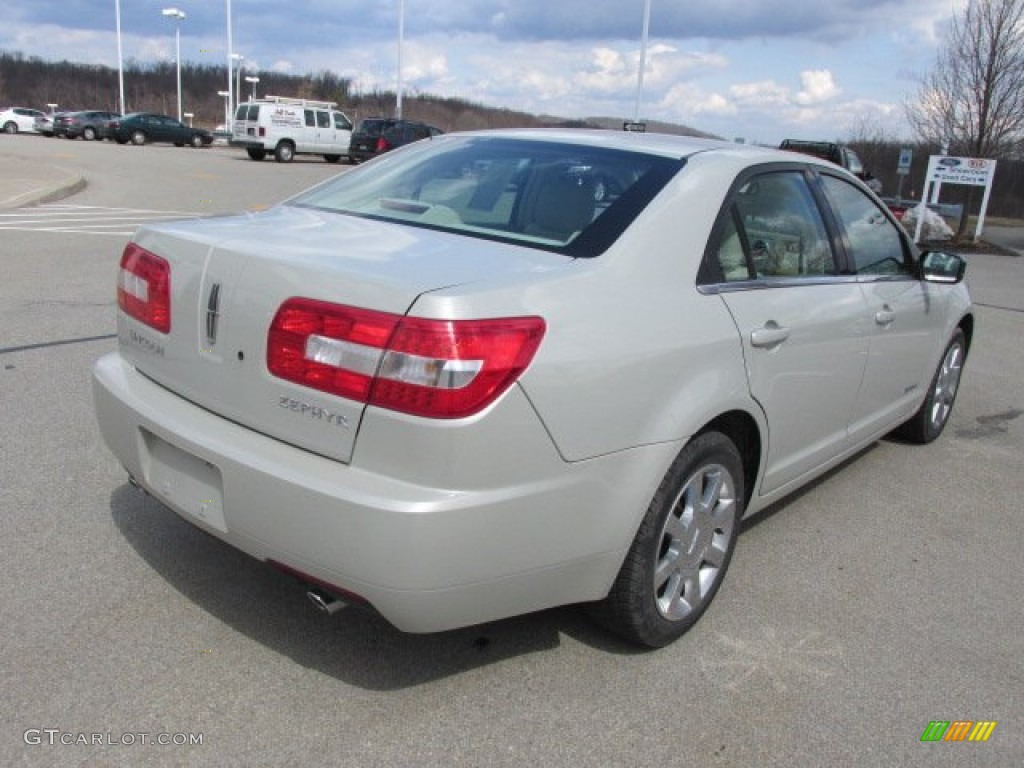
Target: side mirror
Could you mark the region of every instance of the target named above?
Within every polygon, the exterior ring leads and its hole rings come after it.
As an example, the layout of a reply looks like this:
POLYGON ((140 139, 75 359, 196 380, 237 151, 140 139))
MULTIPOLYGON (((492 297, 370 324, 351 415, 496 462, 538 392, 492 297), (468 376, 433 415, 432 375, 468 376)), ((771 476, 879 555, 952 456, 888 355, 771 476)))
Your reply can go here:
POLYGON ((961 256, 937 251, 930 251, 922 254, 920 259, 921 275, 922 279, 929 282, 953 284, 961 282, 965 274, 967 263, 961 256))

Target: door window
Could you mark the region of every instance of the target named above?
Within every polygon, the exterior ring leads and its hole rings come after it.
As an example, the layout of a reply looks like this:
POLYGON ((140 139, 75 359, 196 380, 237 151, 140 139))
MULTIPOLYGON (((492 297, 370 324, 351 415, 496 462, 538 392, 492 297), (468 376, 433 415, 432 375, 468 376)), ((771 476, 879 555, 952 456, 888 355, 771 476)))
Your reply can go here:
POLYGON ((311 109, 305 109, 304 111, 305 125, 308 127, 316 127, 316 123, 315 110, 311 109))
POLYGON ((331 123, 330 114, 329 112, 316 110, 317 126, 321 128, 331 128, 331 123))
POLYGON ((857 275, 892 275, 911 274, 911 269, 903 238, 897 228, 873 200, 853 184, 832 176, 822 176, 823 184, 837 216, 845 232, 848 246, 857 275))

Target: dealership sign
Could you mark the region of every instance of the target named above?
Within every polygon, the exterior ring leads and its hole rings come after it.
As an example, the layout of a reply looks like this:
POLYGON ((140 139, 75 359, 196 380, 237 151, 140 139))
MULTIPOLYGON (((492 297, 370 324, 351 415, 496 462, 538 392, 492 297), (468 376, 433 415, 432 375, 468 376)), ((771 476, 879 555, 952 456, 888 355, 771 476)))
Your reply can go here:
MULTIPOLYGON (((930 201, 937 204, 942 184, 955 184, 973 186, 981 186, 985 188, 974 239, 979 239, 982 231, 996 165, 996 161, 992 159, 956 157, 934 155, 929 158, 922 206, 928 198, 928 185, 934 185, 930 201)), ((919 215, 914 240, 919 240, 924 217, 919 215)))

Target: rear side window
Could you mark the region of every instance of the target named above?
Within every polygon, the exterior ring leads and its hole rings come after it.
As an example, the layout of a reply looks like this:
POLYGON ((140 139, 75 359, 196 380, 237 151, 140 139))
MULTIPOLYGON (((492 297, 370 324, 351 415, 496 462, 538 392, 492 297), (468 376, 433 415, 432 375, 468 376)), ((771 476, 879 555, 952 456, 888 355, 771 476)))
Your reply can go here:
POLYGON ((844 180, 824 174, 822 181, 827 195, 844 230, 847 247, 850 252, 857 275, 897 275, 908 274, 912 272, 902 236, 897 228, 871 198, 859 188, 844 180))
POLYGON ((316 110, 317 126, 321 128, 331 128, 331 120, 329 112, 316 110))
POLYGON ((804 175, 798 171, 782 171, 761 174, 753 177, 740 186, 714 230, 713 243, 708 254, 709 266, 702 275, 701 282, 730 282, 757 279, 784 278, 810 278, 836 274, 836 263, 825 225, 804 175))
POLYGON ((311 109, 304 109, 304 122, 307 127, 316 127, 316 119, 315 110, 311 109))

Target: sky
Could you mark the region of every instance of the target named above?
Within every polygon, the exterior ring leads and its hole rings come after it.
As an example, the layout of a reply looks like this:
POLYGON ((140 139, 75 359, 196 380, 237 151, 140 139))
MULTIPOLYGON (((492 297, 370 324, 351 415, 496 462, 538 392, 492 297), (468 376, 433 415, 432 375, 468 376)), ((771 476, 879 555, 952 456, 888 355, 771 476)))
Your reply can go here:
MULTIPOLYGON (((401 49, 404 92, 461 98, 495 107, 568 118, 600 116, 681 123, 725 138, 772 144, 787 138, 838 140, 862 136, 914 139, 904 115, 904 103, 915 96, 920 77, 932 68, 947 25, 967 0, 791 0, 782 4, 758 0, 651 0, 644 82, 636 112, 645 0, 404 0, 404 44, 401 49)), ((174 60, 174 25, 160 11, 174 6, 187 14, 180 27, 183 61, 226 66, 227 7, 230 3, 233 50, 244 56, 245 75, 271 70, 300 75, 327 69, 352 80, 356 91, 394 90, 398 81, 400 0, 62 0, 6 0, 0 32, 0 50, 54 60, 117 66, 115 8, 120 1, 123 60, 142 63, 174 60)))

